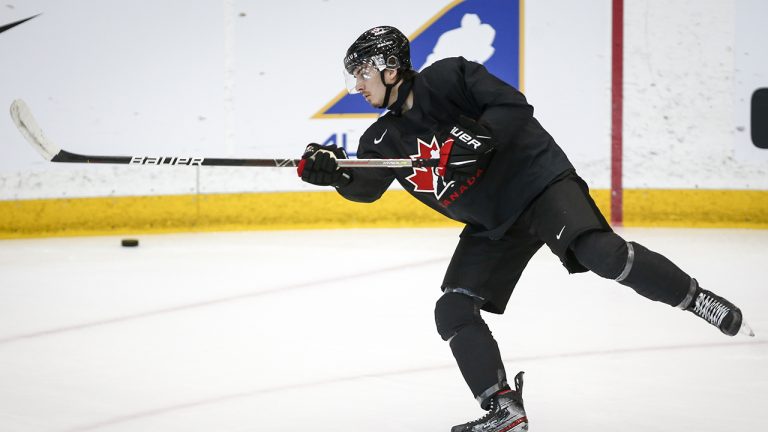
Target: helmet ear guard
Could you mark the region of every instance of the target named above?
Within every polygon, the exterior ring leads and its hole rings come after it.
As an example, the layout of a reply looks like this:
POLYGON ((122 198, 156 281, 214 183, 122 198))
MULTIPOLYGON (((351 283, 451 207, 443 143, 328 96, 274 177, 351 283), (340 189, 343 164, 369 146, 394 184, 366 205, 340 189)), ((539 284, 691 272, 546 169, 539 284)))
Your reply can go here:
POLYGON ((399 69, 401 66, 399 59, 395 56, 394 55, 390 55, 387 59, 385 65, 386 65, 386 69, 399 69))

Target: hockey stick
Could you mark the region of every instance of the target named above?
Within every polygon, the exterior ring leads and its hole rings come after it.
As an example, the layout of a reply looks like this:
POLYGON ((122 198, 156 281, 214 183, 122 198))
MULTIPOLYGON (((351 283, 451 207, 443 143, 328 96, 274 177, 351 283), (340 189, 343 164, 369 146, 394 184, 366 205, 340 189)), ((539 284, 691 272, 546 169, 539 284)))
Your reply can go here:
MULTIPOLYGON (((47 160, 53 162, 145 165, 194 166, 232 166, 255 167, 297 167, 301 159, 261 159, 227 158, 181 157, 174 156, 164 157, 130 156, 103 156, 85 155, 74 153, 61 149, 54 144, 45 136, 32 115, 30 109, 23 100, 19 99, 13 101, 10 107, 10 113, 13 120, 20 132, 33 147, 47 160)), ((440 159, 339 159, 337 163, 341 167, 374 168, 393 168, 434 167, 438 165, 440 159)))

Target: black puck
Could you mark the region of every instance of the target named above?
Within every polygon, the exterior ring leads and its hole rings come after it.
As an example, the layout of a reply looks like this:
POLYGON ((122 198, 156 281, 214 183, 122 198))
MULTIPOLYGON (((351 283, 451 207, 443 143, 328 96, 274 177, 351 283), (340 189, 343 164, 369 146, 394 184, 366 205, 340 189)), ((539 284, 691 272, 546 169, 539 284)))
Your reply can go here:
POLYGON ((124 247, 136 247, 139 245, 139 241, 136 239, 124 239, 121 241, 121 245, 124 247))

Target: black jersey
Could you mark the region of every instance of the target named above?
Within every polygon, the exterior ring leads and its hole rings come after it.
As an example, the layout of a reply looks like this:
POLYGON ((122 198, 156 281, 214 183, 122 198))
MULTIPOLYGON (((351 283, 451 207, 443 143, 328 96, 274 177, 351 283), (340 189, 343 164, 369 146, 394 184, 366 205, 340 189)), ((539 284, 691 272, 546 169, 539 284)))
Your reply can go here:
POLYGON ((512 224, 528 205, 548 184, 573 168, 563 151, 533 116, 533 109, 521 92, 488 72, 482 65, 460 57, 440 60, 413 77, 412 91, 414 95, 412 108, 399 115, 390 111, 371 125, 361 137, 357 153, 358 158, 438 158, 441 145, 437 138, 456 124, 460 114, 476 119, 488 128, 497 142, 497 149, 488 167, 463 182, 447 182, 435 173, 435 168, 390 169, 378 168, 353 169, 352 182, 336 190, 346 199, 361 202, 373 202, 381 196, 394 180, 421 202, 450 218, 469 225, 469 229, 477 235, 498 238, 512 224))

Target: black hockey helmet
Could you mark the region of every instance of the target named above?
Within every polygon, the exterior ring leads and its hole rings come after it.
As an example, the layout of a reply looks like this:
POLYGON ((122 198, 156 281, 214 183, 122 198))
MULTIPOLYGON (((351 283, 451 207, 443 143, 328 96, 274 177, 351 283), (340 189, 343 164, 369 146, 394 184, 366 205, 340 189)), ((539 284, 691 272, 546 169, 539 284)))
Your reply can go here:
POLYGON ((366 31, 350 46, 344 59, 344 66, 346 71, 351 74, 354 72, 355 68, 370 60, 389 69, 411 69, 409 41, 406 36, 396 28, 389 26, 379 26, 366 31))
MULTIPOLYGON (((378 70, 384 83, 384 69, 403 70, 411 70, 410 49, 408 38, 396 28, 389 26, 379 26, 368 30, 358 37, 356 41, 349 47, 344 58, 345 81, 349 92, 356 93, 356 81, 362 70, 365 80, 371 77, 364 74, 378 70)), ((395 84, 385 84, 387 91, 384 102, 384 107, 388 106, 390 91, 395 84)), ((399 73, 398 82, 403 77, 399 73)))

